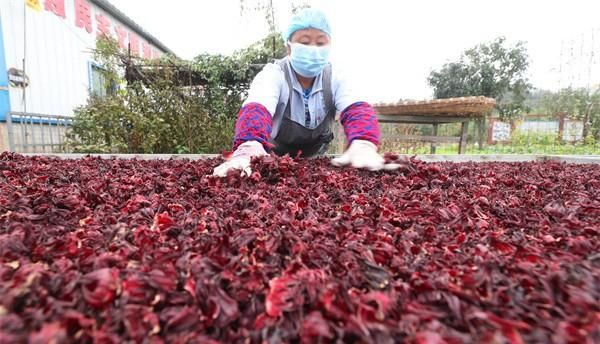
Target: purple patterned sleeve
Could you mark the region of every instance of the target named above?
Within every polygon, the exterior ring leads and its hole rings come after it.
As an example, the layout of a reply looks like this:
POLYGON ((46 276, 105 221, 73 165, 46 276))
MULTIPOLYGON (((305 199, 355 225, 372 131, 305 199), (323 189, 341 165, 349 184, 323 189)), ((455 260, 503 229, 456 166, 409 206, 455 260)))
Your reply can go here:
POLYGON ((366 102, 356 102, 344 109, 341 114, 340 119, 341 123, 343 126, 348 143, 350 143, 354 140, 357 139, 369 141, 379 146, 380 138, 380 132, 379 123, 375 111, 371 105, 366 102))
POLYGON ((235 135, 233 145, 233 150, 237 149, 238 146, 247 141, 258 141, 264 146, 265 150, 271 149, 272 145, 269 141, 272 128, 272 116, 264 106, 258 103, 248 103, 240 109, 235 128, 235 135))

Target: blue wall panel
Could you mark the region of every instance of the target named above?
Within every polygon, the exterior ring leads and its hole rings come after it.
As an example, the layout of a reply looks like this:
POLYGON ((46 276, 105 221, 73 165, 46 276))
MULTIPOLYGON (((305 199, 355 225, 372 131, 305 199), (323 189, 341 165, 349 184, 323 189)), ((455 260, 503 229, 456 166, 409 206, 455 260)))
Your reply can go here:
POLYGON ((0 13, 0 121, 4 121, 9 113, 11 109, 10 105, 10 101, 8 87, 8 76, 6 64, 4 45, 4 36, 2 28, 2 18, 0 13))

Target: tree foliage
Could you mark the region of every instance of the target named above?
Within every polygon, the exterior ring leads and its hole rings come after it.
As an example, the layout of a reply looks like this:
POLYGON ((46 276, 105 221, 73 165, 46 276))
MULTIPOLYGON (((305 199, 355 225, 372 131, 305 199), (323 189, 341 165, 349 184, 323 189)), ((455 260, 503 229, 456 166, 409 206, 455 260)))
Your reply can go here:
POLYGON ((580 119, 583 123, 583 136, 587 138, 589 134, 596 140, 600 140, 600 85, 592 88, 571 88, 573 87, 564 88, 556 92, 548 92, 542 99, 542 106, 544 113, 551 116, 562 115, 575 119, 580 119))
POLYGON ((445 98, 469 96, 487 96, 497 100, 497 108, 501 117, 505 119, 513 119, 518 117, 525 108, 524 102, 531 87, 525 75, 528 67, 528 57, 525 45, 522 41, 510 46, 504 37, 500 37, 489 43, 481 44, 464 52, 458 61, 444 64, 441 69, 432 71, 428 78, 429 84, 433 87, 435 98, 445 98))
POLYGON ((95 59, 104 69, 105 80, 121 86, 116 93, 101 98, 90 94, 87 104, 76 109, 73 125, 68 144, 69 148, 77 152, 138 153, 217 153, 230 148, 233 136, 236 115, 245 97, 252 79, 263 64, 274 58, 285 56, 282 39, 278 36, 271 35, 249 47, 236 52, 230 56, 202 54, 190 61, 185 61, 170 55, 160 60, 138 60, 128 68, 140 68, 140 72, 153 77, 125 82, 126 71, 123 62, 124 57, 118 48, 117 42, 109 38, 99 40, 95 52, 95 59), (201 75, 202 84, 191 82, 193 75, 201 75), (190 75, 190 82, 186 84, 185 75, 190 75))

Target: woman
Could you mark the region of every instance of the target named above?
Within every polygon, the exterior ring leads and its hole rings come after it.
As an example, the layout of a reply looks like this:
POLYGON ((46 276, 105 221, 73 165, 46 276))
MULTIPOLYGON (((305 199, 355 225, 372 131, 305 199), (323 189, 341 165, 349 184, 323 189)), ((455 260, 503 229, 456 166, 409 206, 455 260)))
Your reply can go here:
POLYGON ((337 111, 340 111, 340 119, 350 146, 341 157, 333 159, 332 164, 339 166, 350 165, 356 168, 366 168, 371 170, 390 169, 395 166, 384 164, 384 160, 377 152, 380 136, 379 125, 373 107, 353 95, 348 84, 336 74, 329 63, 331 29, 323 11, 308 8, 301 11, 293 17, 291 23, 283 36, 286 43, 287 53, 286 57, 274 63, 267 64, 252 82, 247 99, 239 112, 235 133, 233 152, 232 158, 214 169, 214 175, 225 176, 231 169, 239 169, 250 175, 250 161, 252 157, 264 155, 270 150, 279 155, 289 154, 293 156, 300 154, 305 157, 310 157, 323 154, 334 137, 331 128, 337 111))

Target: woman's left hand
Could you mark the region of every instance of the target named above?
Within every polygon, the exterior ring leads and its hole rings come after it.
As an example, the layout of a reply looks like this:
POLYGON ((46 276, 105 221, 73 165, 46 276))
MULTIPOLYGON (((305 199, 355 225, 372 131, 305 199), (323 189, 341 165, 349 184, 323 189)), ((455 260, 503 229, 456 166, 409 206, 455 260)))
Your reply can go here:
POLYGON ((372 171, 383 170, 394 170, 402 166, 398 164, 386 164, 384 158, 378 154, 376 145, 369 141, 356 139, 358 140, 353 140, 349 147, 344 154, 337 158, 332 159, 331 163, 335 166, 343 166, 350 165, 355 168, 364 168, 372 171))
POLYGON ((267 155, 267 153, 260 142, 254 141, 249 141, 240 145, 233 154, 232 158, 218 166, 214 169, 213 174, 214 176, 225 177, 230 170, 240 170, 242 175, 250 176, 252 172, 250 166, 251 158, 253 157, 267 155))

